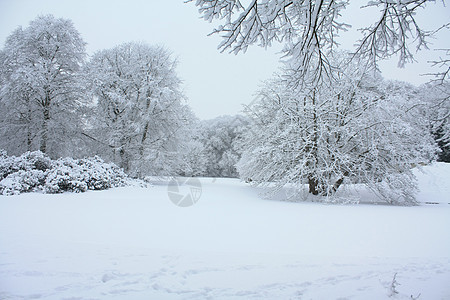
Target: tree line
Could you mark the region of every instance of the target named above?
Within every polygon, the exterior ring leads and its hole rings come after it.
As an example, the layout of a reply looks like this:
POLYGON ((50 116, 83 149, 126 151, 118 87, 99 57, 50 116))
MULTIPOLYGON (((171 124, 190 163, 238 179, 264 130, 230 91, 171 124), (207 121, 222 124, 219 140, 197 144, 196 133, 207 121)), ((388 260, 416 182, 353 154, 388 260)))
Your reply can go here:
MULTIPOLYGON (((225 177, 239 177, 257 185, 270 185, 278 189, 293 185, 299 192, 306 185, 310 194, 333 197, 342 185, 363 183, 390 203, 413 204, 415 186, 411 168, 448 155, 449 127, 449 85, 445 77, 439 82, 417 88, 405 83, 384 80, 374 65, 355 58, 355 53, 333 50, 325 53, 318 39, 303 54, 297 51, 298 43, 286 53, 295 56, 295 63, 287 62, 277 75, 262 84, 255 101, 246 108, 244 115, 223 117, 208 121, 199 121, 189 107, 176 72, 177 62, 167 49, 134 42, 122 44, 110 49, 98 51, 89 58, 86 53, 85 43, 71 21, 48 15, 34 19, 27 28, 17 28, 7 39, 4 47, 0 52, 0 113, 0 146, 11 155, 19 155, 27 151, 39 150, 54 159, 67 156, 76 158, 95 155, 116 164, 131 176, 169 175, 225 177)), ((223 48, 239 52, 258 40, 282 38, 300 38, 289 35, 288 27, 277 34, 272 27, 260 27, 259 31, 246 27, 244 23, 257 19, 262 10, 255 10, 259 4, 256 0, 239 22, 226 25, 236 31, 249 30, 243 36, 227 29, 223 48)), ((197 1, 207 20, 214 17, 213 10, 223 18, 240 7, 225 7, 218 11, 207 2, 197 1)), ((326 45, 328 34, 310 36, 311 42, 320 37, 326 45)), ((311 17, 328 19, 319 9, 311 17)), ((278 5, 271 8, 263 6, 267 13, 277 11, 278 5)), ((277 15, 273 22, 289 20, 277 15)), ((313 5, 304 12, 315 12, 313 5)), ((360 51, 364 50, 366 41, 360 45, 360 51)), ((341 9, 333 4, 329 9, 341 9)))

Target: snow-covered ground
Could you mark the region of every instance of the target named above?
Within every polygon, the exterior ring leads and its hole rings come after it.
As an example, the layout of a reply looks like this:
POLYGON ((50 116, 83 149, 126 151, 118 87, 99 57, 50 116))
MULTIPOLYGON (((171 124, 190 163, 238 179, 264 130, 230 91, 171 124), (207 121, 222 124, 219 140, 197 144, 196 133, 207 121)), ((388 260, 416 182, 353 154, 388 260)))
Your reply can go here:
MULTIPOLYGON (((146 188, 133 187, 119 188, 98 192, 92 191, 80 194, 24 194, 16 196, 0 196, 0 299, 321 299, 450 299, 450 165, 441 163, 424 168, 425 173, 417 173, 421 191, 418 199, 424 204, 414 207, 396 207, 384 205, 327 205, 315 203, 288 202, 262 198, 257 190, 235 179, 201 179, 202 191, 199 202, 189 208, 177 207, 169 200, 167 186, 162 184, 146 188)), ((189 192, 185 186, 179 193, 189 192)))

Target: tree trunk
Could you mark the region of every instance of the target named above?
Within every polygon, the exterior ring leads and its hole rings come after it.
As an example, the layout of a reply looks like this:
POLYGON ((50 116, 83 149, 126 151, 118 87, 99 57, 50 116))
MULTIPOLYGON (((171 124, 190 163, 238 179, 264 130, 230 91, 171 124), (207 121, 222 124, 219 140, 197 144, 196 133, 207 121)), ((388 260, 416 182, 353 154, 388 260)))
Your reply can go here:
POLYGON ((121 160, 121 166, 126 174, 127 173, 129 172, 129 163, 128 159, 127 154, 123 148, 124 147, 122 147, 119 152, 121 160))
MULTIPOLYGON (((27 151, 32 151, 32 141, 31 124, 31 117, 28 117, 30 118, 26 121, 28 122, 27 127, 27 151)), ((30 113, 29 116, 31 115, 30 113)))
POLYGON ((143 134, 141 139, 141 143, 139 149, 140 154, 141 158, 142 159, 143 159, 144 151, 144 143, 147 137, 149 125, 149 122, 147 121, 144 127, 143 134))
POLYGON ((50 119, 50 116, 49 107, 45 105, 43 113, 43 118, 42 129, 41 138, 40 151, 44 153, 48 152, 47 151, 48 133, 48 123, 50 119))
POLYGON ((348 176, 349 172, 344 172, 344 174, 341 178, 337 180, 333 186, 332 191, 333 195, 335 193, 342 184, 346 176, 348 176))
POLYGON ((27 132, 27 151, 32 151, 32 144, 31 131, 29 126, 28 125, 27 132))
MULTIPOLYGON (((312 166, 309 166, 315 169, 317 168, 318 160, 318 135, 316 107, 315 90, 314 90, 312 95, 313 119, 313 128, 312 139, 311 154, 313 159, 312 166)), ((309 189, 309 193, 311 193, 314 195, 318 195, 319 193, 318 186, 319 184, 318 179, 312 177, 312 174, 308 179, 309 189)))
POLYGON ((309 192, 310 193, 314 195, 318 195, 319 194, 318 187, 318 180, 313 178, 308 178, 309 192))
MULTIPOLYGON (((144 143, 147 138, 150 122, 147 120, 145 123, 141 140, 141 143, 139 151, 140 153, 141 159, 143 159, 144 151, 144 143)), ((148 90, 146 102, 146 106, 145 113, 148 114, 151 112, 149 111, 151 102, 152 92, 148 90)))
POLYGON ((26 122, 27 122, 26 126, 27 134, 27 151, 32 151, 32 130, 31 126, 32 122, 32 111, 31 107, 30 100, 29 96, 25 96, 25 99, 27 107, 27 118, 26 122))

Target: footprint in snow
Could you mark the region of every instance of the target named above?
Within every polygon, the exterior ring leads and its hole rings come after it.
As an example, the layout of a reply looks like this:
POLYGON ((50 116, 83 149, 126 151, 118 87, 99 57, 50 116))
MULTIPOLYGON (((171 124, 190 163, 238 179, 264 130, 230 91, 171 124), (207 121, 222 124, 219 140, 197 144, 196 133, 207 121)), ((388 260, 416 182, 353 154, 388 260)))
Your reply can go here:
POLYGON ((106 272, 102 277, 102 279, 101 279, 103 283, 105 283, 115 278, 116 277, 112 274, 107 274, 106 272))

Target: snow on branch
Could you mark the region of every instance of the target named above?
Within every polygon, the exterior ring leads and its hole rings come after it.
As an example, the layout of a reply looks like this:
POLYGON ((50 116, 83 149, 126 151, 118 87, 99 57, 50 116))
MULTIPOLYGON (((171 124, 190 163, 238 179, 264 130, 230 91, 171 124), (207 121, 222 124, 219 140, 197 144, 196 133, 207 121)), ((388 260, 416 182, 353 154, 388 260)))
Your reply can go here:
POLYGON ((366 57, 370 58, 376 66, 377 60, 388 58, 394 55, 399 55, 398 66, 403 68, 406 63, 414 62, 414 55, 408 43, 409 38, 413 40, 417 51, 424 49, 428 49, 428 38, 435 32, 423 30, 416 21, 415 16, 417 10, 424 7, 429 0, 414 0, 412 1, 371 1, 366 5, 361 8, 368 8, 373 7, 377 8, 381 7, 379 20, 372 25, 359 29, 363 34, 363 38, 359 40, 356 45, 355 56, 366 57))
MULTIPOLYGON (((246 51, 249 46, 256 44, 262 47, 269 47, 275 42, 284 43, 284 56, 287 60, 289 67, 302 78, 311 64, 315 65, 314 79, 318 81, 325 76, 331 76, 330 55, 338 45, 337 40, 339 33, 348 29, 351 25, 339 21, 341 14, 349 4, 349 0, 256 0, 248 1, 218 0, 212 1, 196 0, 195 4, 198 8, 202 18, 210 22, 217 20, 222 23, 214 29, 211 34, 221 34, 222 40, 218 47, 222 51, 228 51, 235 54, 246 51)), ((424 31, 415 18, 416 12, 435 0, 402 0, 398 1, 372 0, 360 9, 371 8, 378 9, 380 14, 377 21, 373 24, 359 29, 364 36, 355 45, 353 59, 370 61, 373 66, 377 67, 378 60, 398 55, 399 59, 398 64, 401 68, 407 63, 414 62, 414 52, 423 49, 428 49, 428 40, 436 31, 424 31)))

